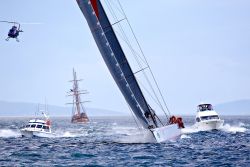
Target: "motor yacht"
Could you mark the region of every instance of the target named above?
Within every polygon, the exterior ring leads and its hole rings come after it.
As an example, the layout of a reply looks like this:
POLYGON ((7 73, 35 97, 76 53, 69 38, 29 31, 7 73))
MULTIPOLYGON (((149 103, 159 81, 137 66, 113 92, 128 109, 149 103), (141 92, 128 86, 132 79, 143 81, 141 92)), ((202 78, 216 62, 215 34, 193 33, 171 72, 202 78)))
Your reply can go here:
POLYGON ((42 119, 35 118, 30 120, 27 125, 26 125, 20 129, 22 137, 51 137, 55 136, 55 134, 51 132, 51 122, 48 116, 44 113, 43 114, 45 118, 44 120, 42 119))
POLYGON ((201 104, 197 106, 197 112, 194 127, 198 129, 199 130, 205 131, 210 130, 218 129, 223 126, 224 120, 221 120, 216 111, 214 110, 212 105, 210 104, 201 104))

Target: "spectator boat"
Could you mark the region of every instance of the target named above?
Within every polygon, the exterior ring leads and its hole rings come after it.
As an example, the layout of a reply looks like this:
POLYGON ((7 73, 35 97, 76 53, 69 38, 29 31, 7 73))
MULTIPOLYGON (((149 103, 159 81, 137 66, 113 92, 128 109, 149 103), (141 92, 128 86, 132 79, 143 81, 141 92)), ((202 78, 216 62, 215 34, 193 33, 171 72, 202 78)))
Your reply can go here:
POLYGON ((48 116, 43 112, 42 113, 45 118, 46 119, 41 119, 35 118, 30 120, 27 125, 26 125, 20 129, 22 137, 52 137, 56 135, 51 131, 51 122, 48 116))
POLYGON ((205 131, 211 130, 218 129, 223 126, 224 120, 221 120, 216 111, 214 110, 212 105, 210 104, 201 104, 197 106, 197 111, 196 118, 195 122, 194 127, 200 130, 205 131))

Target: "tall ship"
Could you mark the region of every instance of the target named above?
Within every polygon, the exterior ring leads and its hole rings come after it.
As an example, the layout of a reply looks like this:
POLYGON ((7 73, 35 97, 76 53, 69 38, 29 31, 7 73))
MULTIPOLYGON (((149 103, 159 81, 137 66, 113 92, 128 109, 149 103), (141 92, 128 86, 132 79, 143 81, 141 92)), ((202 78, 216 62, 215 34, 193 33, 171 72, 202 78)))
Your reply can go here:
MULTIPOLYGON (((99 0, 76 0, 87 22, 98 48, 114 80, 119 88, 132 112, 138 127, 145 129, 155 141, 160 142, 177 138, 182 134, 180 129, 184 126, 175 121, 170 121, 171 116, 164 99, 149 65, 134 34, 129 22, 121 5, 119 4, 113 6, 119 6, 118 12, 122 13, 123 18, 118 20, 114 13, 113 15, 114 21, 110 23, 110 15, 107 15, 106 8, 112 15, 113 11, 109 6, 104 9, 102 2, 99 0), (151 97, 147 91, 142 91, 143 86, 138 80, 137 75, 146 73, 148 71, 150 78, 145 75, 145 79, 150 87, 152 82, 155 86, 155 92, 152 87, 151 95, 153 95, 154 105, 158 105, 160 110, 164 112, 166 116, 166 120, 164 121, 156 114, 155 110, 147 100, 151 97), (122 37, 132 53, 136 57, 136 63, 138 59, 145 64, 145 67, 141 66, 140 62, 138 62, 140 69, 136 71, 133 71, 127 57, 128 52, 125 53, 120 43, 122 38, 118 39, 119 35, 123 35, 122 37), (132 48, 133 44, 129 42, 123 32, 119 33, 114 30, 115 26, 123 30, 121 27, 124 22, 131 28, 131 31, 136 42, 135 45, 138 46, 141 56, 137 56, 137 52, 132 48), (148 96, 144 96, 146 92, 148 96), (157 91, 158 97, 156 94, 157 91)), ((113 2, 105 1, 108 6, 113 2)))
POLYGON ((73 80, 69 81, 73 83, 73 86, 68 93, 68 96, 72 96, 73 97, 72 100, 73 100, 72 103, 66 103, 68 104, 72 104, 72 113, 71 122, 74 123, 85 123, 89 122, 89 119, 86 113, 86 110, 84 106, 83 107, 83 103, 87 102, 89 101, 81 101, 81 96, 79 95, 89 93, 85 90, 79 90, 79 84, 78 84, 81 79, 77 79, 77 76, 75 71, 73 68, 73 80))

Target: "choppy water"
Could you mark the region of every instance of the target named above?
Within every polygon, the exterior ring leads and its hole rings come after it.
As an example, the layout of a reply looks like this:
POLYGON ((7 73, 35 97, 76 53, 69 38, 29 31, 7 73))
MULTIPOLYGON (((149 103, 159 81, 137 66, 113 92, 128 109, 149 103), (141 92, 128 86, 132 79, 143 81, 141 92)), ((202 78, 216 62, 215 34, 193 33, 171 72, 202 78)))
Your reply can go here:
POLYGON ((71 124, 69 118, 53 118, 53 130, 57 136, 53 138, 22 138, 18 129, 28 121, 28 118, 1 118, 0 127, 0 166, 223 166, 250 166, 250 117, 224 117, 225 121, 225 126, 220 131, 202 132, 198 132, 191 128, 188 128, 193 122, 193 118, 189 117, 183 117, 187 128, 181 138, 175 141, 171 141, 163 143, 152 143, 141 135, 132 119, 126 118, 93 118, 90 123, 83 125, 79 125, 71 124))

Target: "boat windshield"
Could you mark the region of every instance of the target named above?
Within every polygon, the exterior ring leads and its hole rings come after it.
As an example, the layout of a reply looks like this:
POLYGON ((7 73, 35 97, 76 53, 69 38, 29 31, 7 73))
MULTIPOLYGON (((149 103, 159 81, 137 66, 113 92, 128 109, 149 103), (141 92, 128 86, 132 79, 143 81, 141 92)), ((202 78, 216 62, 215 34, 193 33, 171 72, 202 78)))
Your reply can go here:
POLYGON ((36 124, 31 124, 31 128, 35 128, 36 126, 36 124))
POLYGON ((49 126, 43 126, 43 128, 45 131, 49 131, 49 126))
POLYGON ((210 104, 202 104, 198 106, 198 111, 209 111, 213 110, 213 106, 210 104))
POLYGON ((218 115, 213 115, 211 116, 202 116, 201 119, 202 121, 215 119, 219 119, 218 115))
POLYGON ((42 125, 37 125, 36 129, 37 128, 42 128, 42 125))

